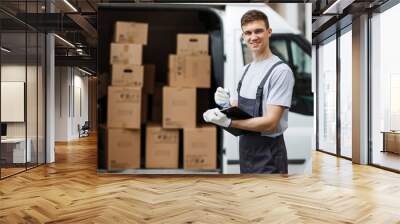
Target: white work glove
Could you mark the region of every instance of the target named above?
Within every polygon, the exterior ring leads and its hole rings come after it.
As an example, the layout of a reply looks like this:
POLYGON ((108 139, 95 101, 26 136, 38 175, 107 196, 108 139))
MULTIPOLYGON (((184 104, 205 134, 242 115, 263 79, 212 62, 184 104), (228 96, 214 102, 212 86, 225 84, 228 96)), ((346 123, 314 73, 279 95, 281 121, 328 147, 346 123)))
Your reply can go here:
POLYGON ((217 108, 213 108, 215 109, 210 109, 203 113, 203 117, 206 122, 214 123, 215 124, 224 127, 229 127, 231 124, 231 119, 229 118, 224 114, 217 108))
POLYGON ((218 87, 214 95, 214 97, 216 104, 224 108, 226 108, 230 107, 230 94, 228 89, 223 89, 222 87, 218 87))

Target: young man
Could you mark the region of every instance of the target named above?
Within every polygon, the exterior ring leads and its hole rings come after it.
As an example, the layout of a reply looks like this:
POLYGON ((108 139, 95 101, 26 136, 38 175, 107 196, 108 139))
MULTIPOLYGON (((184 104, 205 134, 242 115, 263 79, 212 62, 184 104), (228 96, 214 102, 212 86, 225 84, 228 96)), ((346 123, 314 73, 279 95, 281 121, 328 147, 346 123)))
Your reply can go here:
POLYGON ((290 108, 293 89, 295 81, 291 69, 272 53, 269 46, 269 41, 272 31, 267 17, 263 12, 256 10, 250 10, 243 15, 241 19, 241 24, 243 32, 243 38, 247 46, 252 51, 253 61, 244 67, 242 78, 238 84, 237 91, 230 94, 228 90, 218 87, 215 96, 215 101, 219 106, 224 107, 236 106, 255 117, 243 120, 231 120, 217 108, 211 109, 207 111, 203 114, 204 120, 225 127, 232 127, 252 131, 255 133, 241 136, 239 142, 240 166, 241 173, 281 173, 286 174, 288 171, 287 154, 285 144, 283 137, 283 132, 288 128, 288 109, 290 108))

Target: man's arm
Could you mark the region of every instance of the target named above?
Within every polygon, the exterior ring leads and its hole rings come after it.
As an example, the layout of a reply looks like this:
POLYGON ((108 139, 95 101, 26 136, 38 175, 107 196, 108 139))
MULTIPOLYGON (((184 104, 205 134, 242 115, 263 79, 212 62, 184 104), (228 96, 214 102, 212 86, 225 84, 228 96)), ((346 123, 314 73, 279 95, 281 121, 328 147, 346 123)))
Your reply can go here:
POLYGON ((241 120, 232 120, 230 127, 237 128, 250 131, 261 132, 269 132, 274 131, 277 127, 285 109, 285 107, 276 105, 269 104, 268 103, 267 108, 268 113, 264 116, 241 120))

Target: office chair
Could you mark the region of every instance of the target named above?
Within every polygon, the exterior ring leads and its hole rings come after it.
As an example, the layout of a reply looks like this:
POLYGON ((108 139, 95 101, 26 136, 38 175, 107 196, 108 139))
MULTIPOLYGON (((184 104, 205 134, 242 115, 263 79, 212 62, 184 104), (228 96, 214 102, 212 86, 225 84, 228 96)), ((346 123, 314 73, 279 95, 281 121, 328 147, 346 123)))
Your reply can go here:
POLYGON ((81 126, 83 127, 79 127, 81 125, 78 125, 79 132, 79 138, 81 137, 85 137, 89 136, 89 130, 90 128, 89 121, 85 121, 84 125, 81 126))

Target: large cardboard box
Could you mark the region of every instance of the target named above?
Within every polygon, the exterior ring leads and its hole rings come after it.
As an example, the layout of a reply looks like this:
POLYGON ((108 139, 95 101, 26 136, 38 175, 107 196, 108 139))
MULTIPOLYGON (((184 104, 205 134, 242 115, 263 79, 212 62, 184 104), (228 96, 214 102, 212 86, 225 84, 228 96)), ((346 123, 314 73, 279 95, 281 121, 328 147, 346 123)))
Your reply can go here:
POLYGON ((141 88, 127 87, 122 87, 108 86, 108 105, 107 120, 107 124, 109 128, 125 128, 140 129, 141 119, 141 96, 142 90, 141 88))
POLYGON ((153 124, 149 124, 146 128, 146 168, 178 168, 179 160, 179 130, 169 129, 162 129, 161 125, 153 124))
POLYGON ((147 45, 148 33, 148 24, 146 23, 130 22, 121 21, 117 21, 115 25, 115 41, 119 43, 132 43, 136 44, 147 45))
POLYGON ((154 94, 150 97, 152 97, 151 116, 151 119, 153 122, 160 123, 162 122, 162 97, 163 87, 163 83, 156 83, 155 86, 154 90, 154 94))
POLYGON ((139 65, 114 64, 113 66, 112 64, 112 85, 115 86, 120 86, 139 87, 143 87, 144 83, 144 70, 143 66, 139 65))
POLYGON ((192 128, 196 127, 196 88, 185 88, 167 87, 163 87, 163 128, 170 128, 174 129, 179 128, 192 128))
POLYGON ((110 56, 110 64, 122 64, 141 65, 142 63, 142 45, 134 44, 129 44, 111 43, 110 56))
POLYGON ((145 64, 144 67, 144 84, 143 89, 144 87, 144 92, 151 95, 154 94, 155 80, 155 65, 153 64, 145 64))
POLYGON ((180 55, 208 55, 209 42, 209 38, 207 34, 178 34, 177 37, 177 54, 180 55))
POLYGON ((120 170, 127 169, 140 168, 140 130, 122 129, 116 129, 110 128, 107 130, 108 134, 108 145, 107 149, 108 155, 108 170, 120 170))
POLYGON ((196 128, 185 128, 183 133, 184 151, 184 169, 216 169, 217 151, 217 134, 216 127, 208 125, 196 128))
POLYGON ((191 56, 173 55, 169 55, 169 85, 175 87, 182 87, 205 88, 210 88, 211 80, 211 60, 210 56, 191 56))

